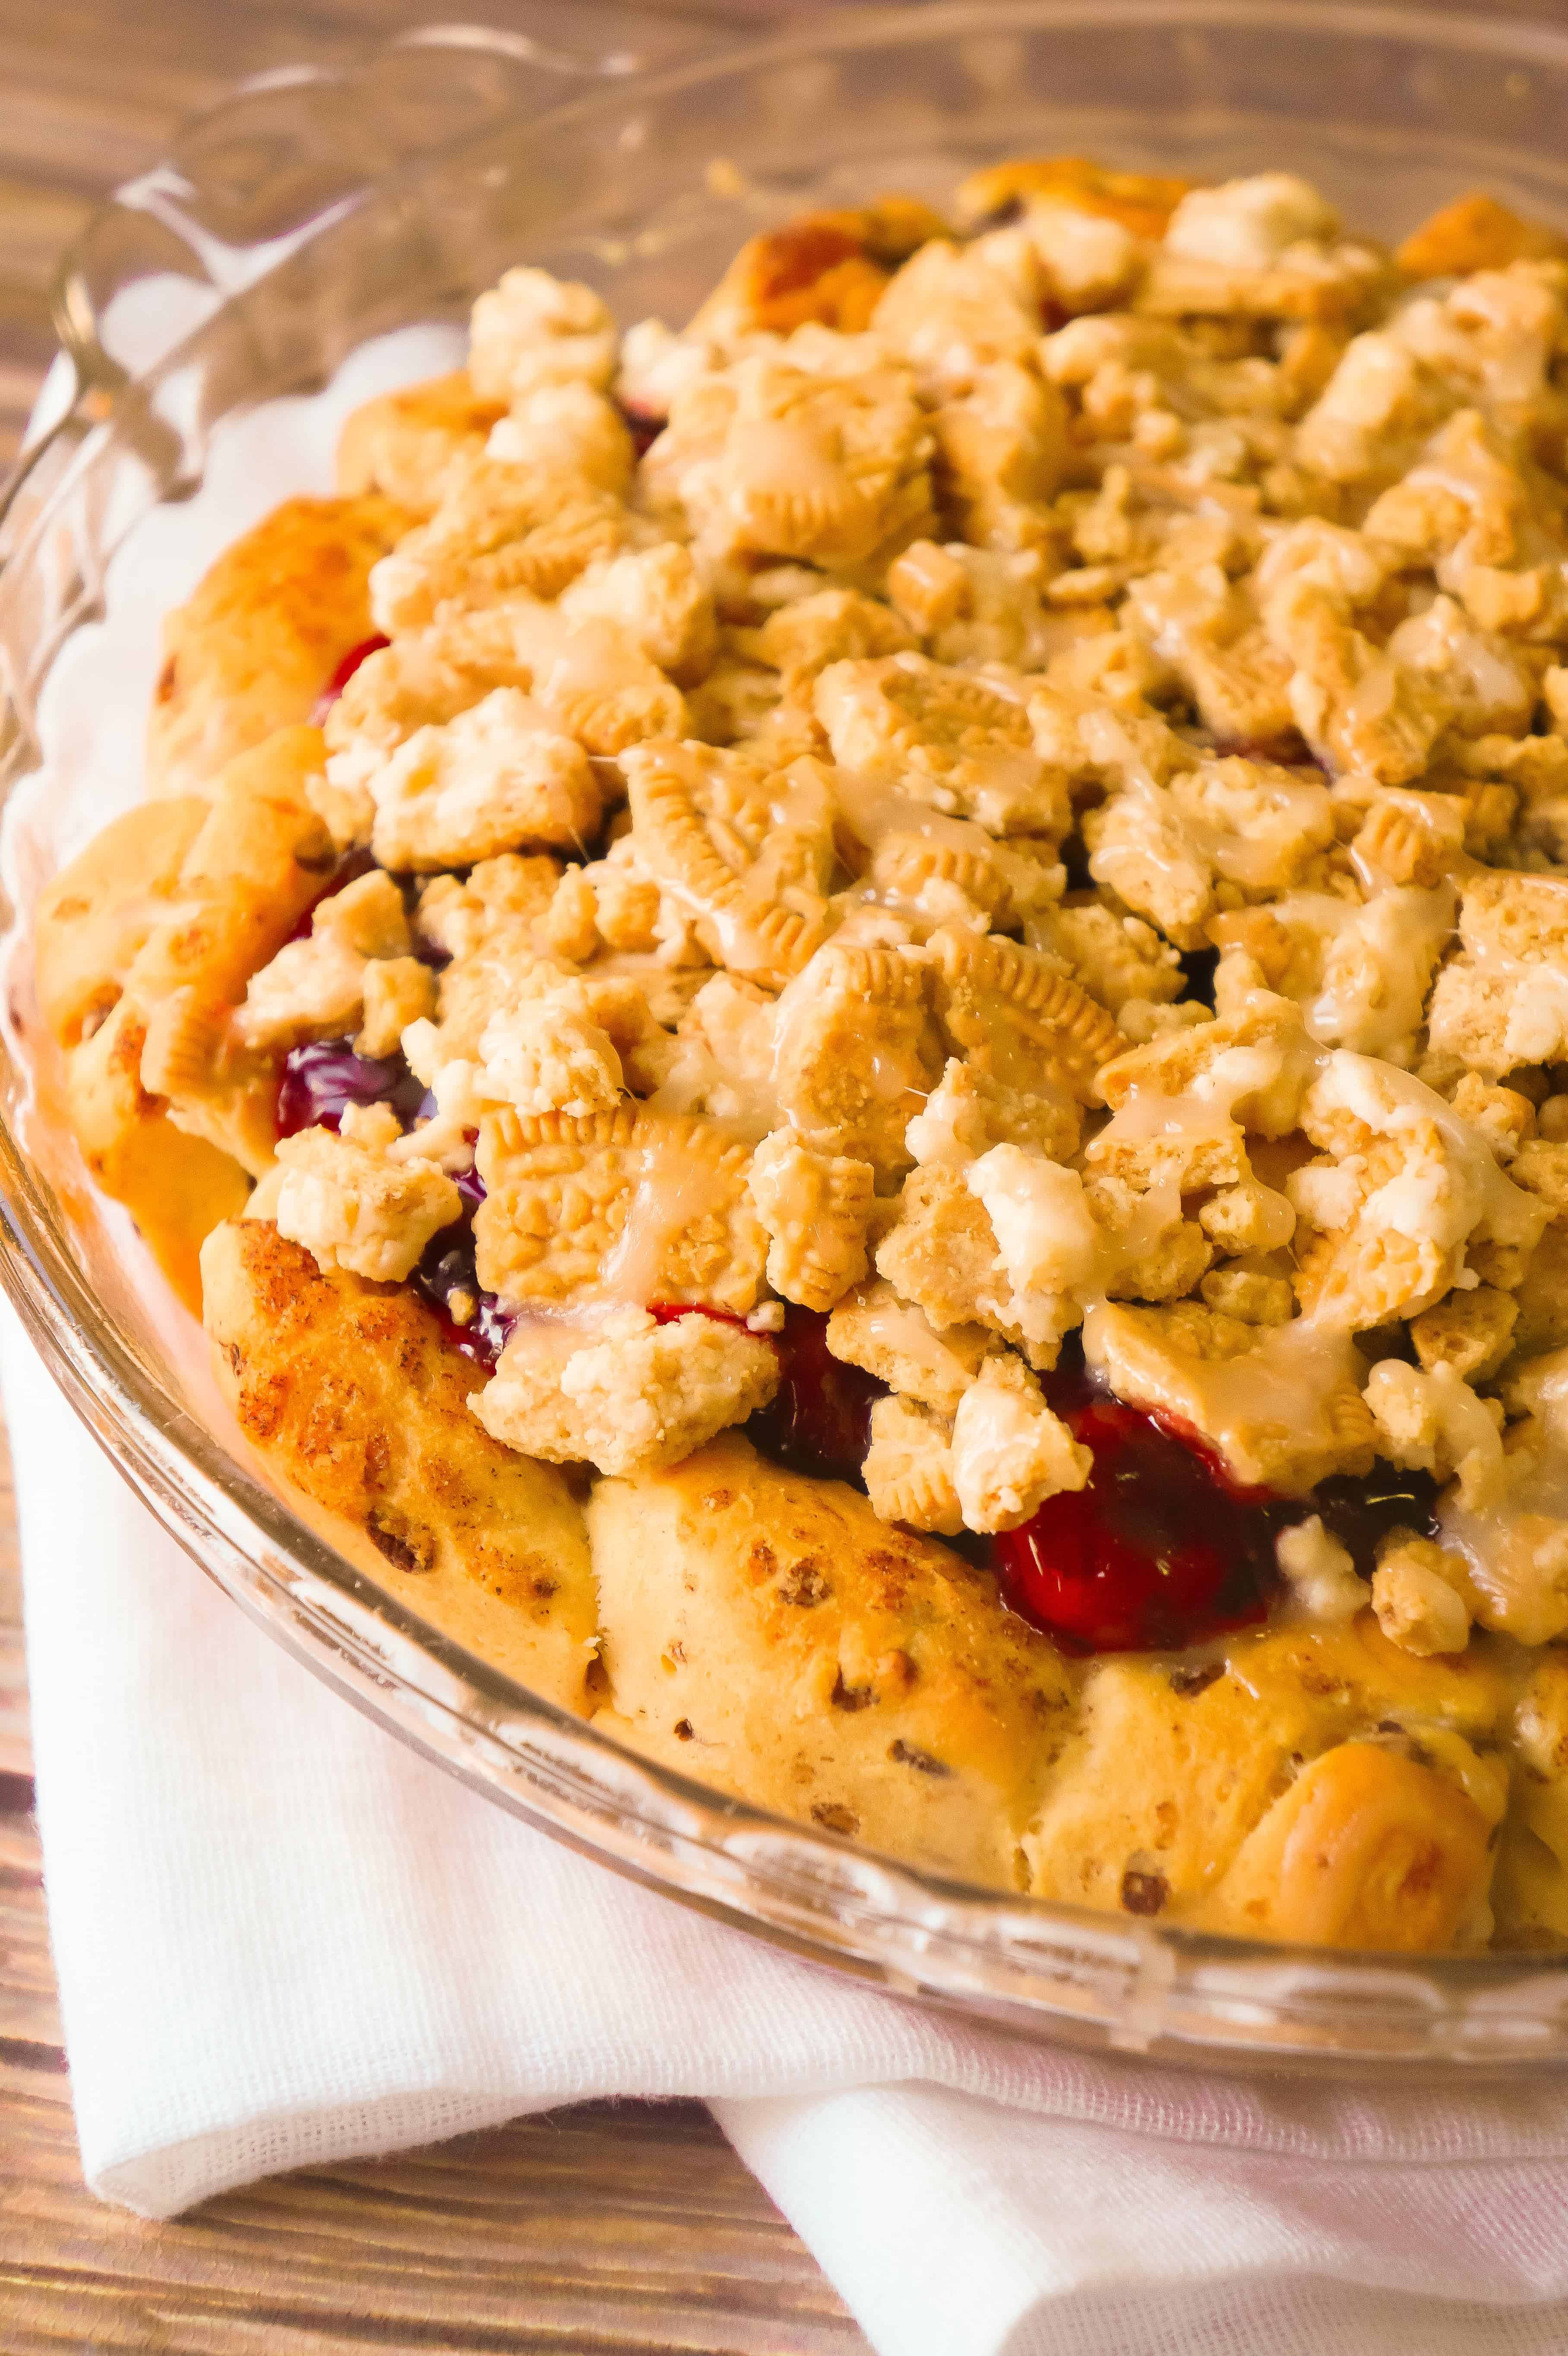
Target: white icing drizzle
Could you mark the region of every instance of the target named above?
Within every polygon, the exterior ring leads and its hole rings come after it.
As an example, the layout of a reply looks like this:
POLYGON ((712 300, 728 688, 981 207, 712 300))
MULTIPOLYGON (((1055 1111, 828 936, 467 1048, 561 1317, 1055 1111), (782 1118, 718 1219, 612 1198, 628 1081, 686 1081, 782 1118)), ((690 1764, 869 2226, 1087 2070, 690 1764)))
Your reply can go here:
POLYGON ((1262 773, 1256 784, 1263 805, 1243 830, 1227 828, 1189 808, 1181 809, 1180 824, 1190 845, 1221 877, 1249 890, 1270 891, 1278 880, 1282 841, 1305 838, 1327 808, 1327 789, 1319 783, 1305 783, 1272 767, 1262 773))
POLYGON ((1440 1539, 1463 1556, 1482 1602, 1477 1615, 1486 1625, 1505 1631, 1527 1644, 1547 1643, 1568 1628, 1568 1422, 1562 1399, 1552 1401, 1531 1434, 1502 1457, 1499 1477, 1479 1503, 1467 1501, 1459 1482, 1445 1497, 1440 1513, 1440 1539))
MULTIPOLYGON (((995 839, 976 822, 953 816, 948 809, 891 787, 883 777, 843 766, 834 772, 834 791, 839 811, 852 834, 869 850, 891 835, 914 835, 959 849, 995 852, 995 839)), ((956 797, 947 796, 950 806, 956 797)))
MULTIPOLYGON (((1010 814, 1020 803, 1027 808, 1038 795, 1045 765, 1030 745, 998 741, 982 742, 983 729, 976 727, 964 745, 962 787, 925 776, 891 748, 877 749, 858 767, 847 737, 858 730, 860 688, 834 677, 845 666, 835 666, 817 682, 816 712, 833 740, 848 755, 835 768, 835 788, 845 821, 862 841, 872 846, 883 831, 917 830, 932 812, 955 816, 965 802, 981 823, 976 835, 987 843, 1008 831, 1010 814), (912 795, 906 787, 917 781, 921 790, 912 795)), ((997 700, 1024 710, 1027 699, 1004 672, 989 667, 976 679, 997 700)), ((925 658, 905 653, 887 659, 894 669, 920 672, 925 658)))
MULTIPOLYGON (((1359 1384, 1364 1370, 1350 1334, 1305 1315, 1286 1323, 1263 1330, 1256 1344, 1233 1357, 1210 1360, 1182 1359, 1182 1384, 1204 1402, 1204 1429, 1220 1443, 1225 1432, 1265 1423, 1298 1434, 1305 1448, 1331 1450, 1334 1437, 1328 1412, 1330 1399, 1349 1383, 1359 1384)), ((1107 1376, 1110 1358, 1105 1330, 1110 1305, 1102 1301, 1087 1309, 1083 1327, 1084 1355, 1092 1369, 1107 1376)), ((1169 1403, 1179 1413, 1187 1411, 1181 1399, 1174 1396, 1169 1403)))
MULTIPOLYGON (((1445 1248, 1456 1249, 1477 1230, 1500 1243, 1533 1243, 1545 1221, 1546 1206, 1513 1184, 1498 1165, 1486 1137, 1424 1084, 1386 1062, 1305 1042, 1272 1042, 1226 1050, 1179 1097, 1136 1088, 1100 1136, 1146 1143, 1159 1138, 1191 1142, 1231 1134, 1234 1108, 1289 1077, 1311 1085, 1316 1110, 1346 1109, 1377 1133, 1396 1137, 1431 1122, 1442 1138, 1445 1152, 1400 1172, 1360 1207, 1363 1223, 1433 1237, 1445 1248)), ((969 1182, 991 1215, 1003 1265, 1025 1306, 1031 1285, 1068 1293, 1082 1306, 1087 1363, 1108 1379, 1115 1372, 1106 1290, 1118 1271, 1149 1252, 1180 1215, 1179 1183, 1149 1191, 1131 1226, 1108 1233, 1055 1190, 1048 1196, 1028 1155, 1008 1148, 1009 1161, 994 1152, 969 1170, 969 1182)), ((1366 1371, 1349 1329, 1335 1323, 1328 1298, 1318 1310, 1263 1332, 1250 1347, 1230 1359, 1201 1360, 1182 1355, 1168 1404, 1186 1414, 1200 1400, 1203 1427, 1217 1440, 1263 1421, 1297 1433, 1306 1451, 1334 1455, 1333 1398, 1349 1385, 1362 1388, 1366 1371)), ((1568 1507, 1567 1463, 1549 1476, 1568 1507)), ((1053 1179, 1078 1183, 1073 1173, 1056 1170, 1053 1179)))
POLYGON ((1142 1144, 1161 1140, 1192 1145, 1233 1137, 1237 1107, 1250 1098, 1260 1097, 1288 1076, 1298 1078, 1303 1087, 1323 1058, 1308 1045, 1279 1041, 1229 1047, 1196 1076, 1189 1089, 1172 1096, 1147 1087, 1136 1087, 1101 1133, 1097 1142, 1142 1144))
POLYGON ((1560 1061, 1568 1051, 1568 971, 1558 966, 1510 955, 1488 943, 1469 951, 1474 965, 1484 976, 1506 987, 1510 993, 1504 1039, 1505 1051, 1518 1064, 1560 1061))
POLYGON ((919 1309, 889 1295, 875 1301, 859 1313, 859 1330, 867 1342, 892 1354, 927 1363, 946 1347, 919 1309))
POLYGON ((829 511, 842 503, 850 487, 825 426, 797 419, 741 415, 731 424, 723 464, 724 502, 737 524, 747 525, 757 507, 782 500, 793 505, 815 500, 829 511))
POLYGON ((1113 1247, 1106 1231, 1095 1220, 1079 1173, 1014 1143, 993 1147, 966 1169, 965 1181, 988 1215, 1004 1268, 1015 1293, 1070 1293, 1098 1289, 1100 1266, 1113 1247))
POLYGON ((1011 1296, 984 1305, 1035 1339, 1065 1329, 1061 1309, 1071 1303, 1072 1324, 1084 1309, 1101 1301, 1117 1277, 1152 1252, 1182 1215, 1179 1180, 1151 1187, 1136 1198, 1125 1220, 1104 1224, 1095 1216, 1078 1173, 1047 1159, 1039 1150, 1003 1143, 979 1157, 965 1169, 965 1183, 984 1206, 991 1222, 1011 1296))
MULTIPOLYGON (((1448 1248, 1478 1228, 1499 1244, 1534 1245, 1549 1217, 1546 1205, 1513 1183, 1499 1166, 1485 1136, 1415 1076, 1364 1055, 1339 1049, 1327 1057, 1314 1089, 1316 1102, 1322 1110, 1344 1108, 1375 1132, 1391 1137, 1406 1134, 1429 1122, 1440 1131, 1445 1150, 1446 1182, 1441 1200, 1430 1203, 1431 1224, 1420 1229, 1448 1248)), ((1416 1231, 1403 1224, 1416 1207, 1405 1196, 1393 1194, 1402 1182, 1397 1178, 1379 1192, 1387 1200, 1376 1222, 1408 1233, 1416 1231)))
POLYGON ((511 609, 512 636, 520 659, 532 672, 531 693, 549 709, 569 708, 583 695, 596 702, 624 689, 645 686, 650 676, 649 659, 626 625, 603 615, 570 616, 547 604, 518 601, 511 609))
POLYGON ((1453 885, 1443 883, 1433 889, 1407 886, 1381 889, 1358 910, 1347 909, 1327 959, 1322 988, 1304 1005, 1304 1018, 1310 1034, 1320 1043, 1385 1059, 1412 1042, 1424 1023, 1425 1000, 1436 962, 1453 929, 1456 898, 1453 885))
POLYGON ((651 1111, 676 1114, 705 1113, 749 1144, 755 1144, 781 1124, 777 1088, 779 1012, 777 1001, 757 1001, 720 976, 699 992, 690 1011, 702 1021, 699 1032, 688 1026, 677 1041, 675 1058, 663 1082, 647 1100, 651 1111))
POLYGON ((677 1237, 711 1210, 711 1182, 709 1168, 680 1132, 661 1123, 650 1124, 641 1142, 639 1172, 619 1237, 601 1270, 593 1294, 600 1300, 645 1309, 658 1298, 659 1280, 669 1251, 677 1237))

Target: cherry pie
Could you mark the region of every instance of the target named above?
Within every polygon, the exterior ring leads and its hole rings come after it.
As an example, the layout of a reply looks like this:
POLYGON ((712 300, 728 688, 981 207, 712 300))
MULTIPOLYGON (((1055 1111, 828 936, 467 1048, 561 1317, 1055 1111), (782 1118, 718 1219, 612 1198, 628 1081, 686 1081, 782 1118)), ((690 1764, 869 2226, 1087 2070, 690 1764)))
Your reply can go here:
POLYGON ((751 241, 688 326, 616 326, 592 290, 517 267, 475 304, 468 369, 362 408, 343 434, 339 498, 291 500, 231 550, 166 626, 145 801, 59 875, 39 911, 36 975, 86 1160, 203 1316, 249 1440, 431 1618, 644 1751, 827 1831, 993 1886, 1261 1937, 1406 1950, 1552 1945, 1568 1934, 1568 244, 1482 196, 1460 199, 1389 253, 1282 172, 1201 187, 1054 158, 1000 165, 958 189, 951 222, 908 198, 807 216, 751 241))

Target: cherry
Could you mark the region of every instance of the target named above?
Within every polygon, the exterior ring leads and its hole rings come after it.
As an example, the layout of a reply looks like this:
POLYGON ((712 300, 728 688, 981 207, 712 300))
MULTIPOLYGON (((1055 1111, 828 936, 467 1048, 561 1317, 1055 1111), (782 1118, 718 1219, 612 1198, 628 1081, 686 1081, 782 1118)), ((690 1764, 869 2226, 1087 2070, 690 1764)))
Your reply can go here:
MULTIPOLYGON (((281 1138, 317 1125, 337 1131, 344 1110, 351 1104, 390 1103, 406 1130, 420 1114, 433 1111, 433 1099, 413 1076, 400 1054, 382 1060, 363 1057, 346 1040, 305 1044, 285 1057, 276 1116, 281 1138)), ((472 1219, 486 1191, 476 1171, 459 1173, 454 1180, 463 1205, 461 1215, 432 1237, 411 1280, 436 1313, 446 1339, 475 1363, 493 1369, 515 1321, 499 1310, 496 1295, 481 1290, 476 1274, 472 1219), (463 1322, 453 1314, 453 1297, 464 1295, 473 1312, 463 1322)))
MULTIPOLYGON (((320 892, 315 895, 302 915, 289 938, 292 942, 310 937, 316 911, 326 901, 365 875, 375 871, 378 863, 368 850, 362 847, 349 851, 339 859, 327 874, 320 892)), ((415 934, 411 954, 434 972, 441 972, 451 961, 451 952, 415 934)), ((405 901, 409 894, 405 878, 405 901)))
POLYGON ((312 711, 310 723, 318 727, 324 725, 327 715, 359 667, 372 654, 387 647, 390 643, 386 636, 377 633, 354 645, 343 657, 330 674, 312 711))
POLYGON ((489 1371, 494 1368, 516 1320, 500 1309, 496 1296, 481 1289, 477 1279, 473 1223, 475 1212, 485 1197, 485 1185, 475 1171, 457 1174, 454 1181, 464 1206, 461 1217, 432 1237, 412 1274, 411 1281, 436 1312, 446 1339, 463 1354, 489 1371), (471 1312, 462 1321, 452 1312, 454 1295, 465 1296, 462 1305, 471 1312))
POLYGON ((667 422, 667 417, 633 407, 624 401, 618 400, 615 404, 631 434, 635 455, 639 460, 663 432, 667 422))
POLYGON ((1094 1467, 1083 1491, 1058 1493, 1022 1527, 997 1537, 995 1557, 1009 1602, 1072 1651, 1178 1649, 1264 1619, 1275 1571, 1275 1537, 1303 1508, 1262 1491, 1237 1489, 1208 1451, 1149 1416, 1100 1395, 1073 1405, 1058 1391, 1052 1400, 1078 1440, 1093 1451, 1094 1467))
POLYGON ((376 863, 368 850, 357 849, 337 860, 325 874, 322 887, 302 914, 289 937, 291 943, 310 937, 316 911, 325 903, 373 869, 376 863))
POLYGON ((476 1278, 471 1213, 434 1235, 412 1274, 411 1282, 435 1312, 446 1339, 464 1355, 488 1371, 494 1368, 516 1320, 500 1309, 496 1295, 481 1290, 476 1278), (463 1296, 463 1306, 471 1312, 462 1322, 453 1313, 453 1296, 463 1296))
POLYGON ((406 1127, 426 1098, 422 1084, 413 1077, 400 1054, 381 1060, 357 1055, 348 1039, 304 1044, 291 1050, 284 1059, 279 1086, 276 1119, 279 1137, 290 1137, 318 1124, 336 1132, 347 1106, 389 1103, 406 1127))
POLYGON ((1431 1474, 1419 1471, 1403 1472, 1380 1460, 1366 1479, 1339 1474, 1320 1483, 1303 1510, 1319 1515, 1328 1534, 1349 1550, 1357 1571, 1369 1579, 1374 1570, 1377 1543, 1394 1527, 1412 1527, 1420 1535, 1435 1538, 1440 1531, 1435 1505, 1439 1485, 1431 1474))
POLYGON ((827 1316, 789 1303, 782 1331, 774 1336, 782 1358, 781 1382, 773 1402, 752 1417, 745 1429, 761 1451, 791 1469, 859 1483, 861 1465, 869 1445, 869 1412, 876 1399, 887 1394, 887 1386, 863 1370, 837 1359, 827 1348, 827 1316))

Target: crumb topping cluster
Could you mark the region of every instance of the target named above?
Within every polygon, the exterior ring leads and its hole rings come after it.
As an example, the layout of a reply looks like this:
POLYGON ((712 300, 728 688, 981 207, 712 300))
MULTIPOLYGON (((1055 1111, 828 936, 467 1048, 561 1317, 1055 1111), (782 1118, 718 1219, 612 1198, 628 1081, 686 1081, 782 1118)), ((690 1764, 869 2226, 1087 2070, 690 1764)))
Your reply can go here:
POLYGON ((783 1303, 827 1316, 827 1350, 880 1383, 863 1477, 878 1515, 921 1532, 1014 1532, 1093 1469, 1044 1387, 1070 1334, 1114 1396, 1195 1434, 1234 1484, 1296 1499, 1382 1460, 1440 1484, 1435 1530, 1392 1529, 1368 1582, 1315 1515, 1278 1542, 1292 1608, 1333 1622, 1371 1601, 1385 1635, 1415 1655, 1462 1651, 1472 1622, 1538 1644, 1568 1630, 1568 263, 1552 238, 1476 199, 1448 209, 1392 255, 1346 232, 1317 190, 1280 172, 1192 189, 1059 161, 976 176, 951 227, 908 199, 809 217, 752 241, 688 327, 616 327, 592 291, 517 268, 477 302, 464 400, 416 416, 402 395, 357 423, 361 462, 416 518, 369 574, 378 646, 333 703, 300 819, 355 876, 251 975, 219 1037, 206 990, 144 1047, 143 1082, 230 1151, 257 1068, 312 1041, 404 1059, 428 1097, 412 1125, 378 1104, 251 1153, 255 1210, 327 1268, 395 1283, 473 1203, 474 1272, 511 1330, 471 1407, 487 1431, 524 1455, 621 1474, 673 1463, 773 1398, 783 1303))

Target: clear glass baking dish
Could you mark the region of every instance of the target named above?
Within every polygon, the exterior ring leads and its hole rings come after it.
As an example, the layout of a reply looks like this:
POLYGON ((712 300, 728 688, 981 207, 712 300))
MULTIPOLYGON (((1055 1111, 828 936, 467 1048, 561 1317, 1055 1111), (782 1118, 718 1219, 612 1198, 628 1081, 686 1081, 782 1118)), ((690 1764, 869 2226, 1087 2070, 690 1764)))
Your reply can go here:
POLYGON ((37 693, 64 639, 98 611, 107 562, 155 506, 194 487, 224 417, 278 394, 315 389, 363 339, 409 321, 454 321, 507 262, 525 258, 597 284, 621 317, 686 316, 750 228, 803 205, 900 187, 939 198, 965 168, 1015 152, 1065 150, 1203 177, 1274 166, 1309 173, 1355 221, 1392 235, 1472 184, 1568 226, 1568 36, 1547 28, 1343 6, 1225 0, 1023 0, 1023 4, 838 13, 715 53, 714 25, 552 5, 545 42, 452 27, 397 42, 350 71, 269 77, 192 127, 169 162, 121 194, 63 270, 59 320, 74 374, 10 494, 0 542, 6 986, 0 1063, 0 1279, 80 1418, 167 1528, 251 1616, 352 1702, 494 1800, 630 1876, 817 1960, 1039 2038, 1228 2064, 1467 2072, 1568 2062, 1568 1961, 1531 1955, 1425 1960, 1268 1948, 963 1888, 732 1801, 635 1757, 462 1649, 265 1483, 223 1425, 197 1336, 84 1178, 27 1006, 27 927, 37 894, 60 859, 109 814, 90 778, 62 803, 36 790, 37 693), (201 327, 134 379, 116 338, 127 287, 172 271, 201 327))

